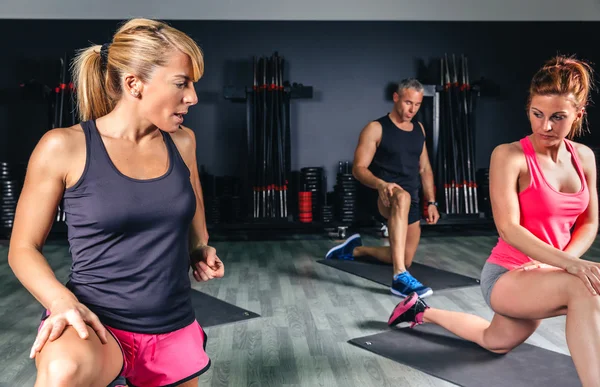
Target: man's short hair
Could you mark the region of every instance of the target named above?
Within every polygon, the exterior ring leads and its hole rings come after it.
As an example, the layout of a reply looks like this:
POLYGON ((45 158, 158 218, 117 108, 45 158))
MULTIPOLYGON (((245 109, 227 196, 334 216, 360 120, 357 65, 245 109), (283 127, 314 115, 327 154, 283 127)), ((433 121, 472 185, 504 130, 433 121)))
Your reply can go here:
POLYGON ((416 90, 418 92, 424 92, 424 88, 423 86, 417 79, 413 78, 409 78, 403 80, 398 83, 398 86, 396 91, 399 95, 403 93, 401 92, 406 89, 412 88, 416 90))

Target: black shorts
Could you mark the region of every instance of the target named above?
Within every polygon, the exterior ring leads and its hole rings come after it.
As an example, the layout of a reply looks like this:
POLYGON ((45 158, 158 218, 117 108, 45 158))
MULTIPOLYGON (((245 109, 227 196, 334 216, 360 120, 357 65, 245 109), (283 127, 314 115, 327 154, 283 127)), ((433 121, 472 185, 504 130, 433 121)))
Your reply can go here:
MULTIPOLYGON (((387 219, 380 214, 378 204, 379 195, 377 190, 364 187, 362 194, 362 200, 366 209, 367 207, 368 215, 373 217, 377 220, 383 223, 387 223, 387 219)), ((417 193, 411 195, 411 202, 408 215, 408 224, 412 224, 421 220, 422 218, 422 212, 420 206, 420 201, 417 193)))

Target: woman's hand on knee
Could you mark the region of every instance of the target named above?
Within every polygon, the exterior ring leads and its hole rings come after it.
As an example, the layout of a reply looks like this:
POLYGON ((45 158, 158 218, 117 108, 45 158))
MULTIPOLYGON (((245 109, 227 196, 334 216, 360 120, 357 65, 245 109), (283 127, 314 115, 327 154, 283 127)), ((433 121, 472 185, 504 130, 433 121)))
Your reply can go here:
POLYGON ((580 260, 575 260, 568 264, 565 268, 567 272, 580 278, 588 289, 594 296, 600 293, 600 263, 593 262, 579 259, 580 260))
POLYGON ((41 351, 44 345, 49 341, 53 341, 59 338, 68 326, 72 326, 78 334, 81 339, 87 339, 89 335, 87 327, 89 325, 97 334, 101 342, 105 345, 108 341, 106 328, 103 326, 98 317, 85 306, 76 300, 68 300, 62 299, 55 302, 50 309, 50 315, 45 319, 41 329, 40 328, 31 350, 30 358, 35 358, 36 354, 41 351))
POLYGON ((536 269, 547 268, 555 268, 554 266, 539 262, 540 261, 531 260, 533 261, 531 261, 520 266, 520 268, 524 270, 524 271, 528 271, 536 269))

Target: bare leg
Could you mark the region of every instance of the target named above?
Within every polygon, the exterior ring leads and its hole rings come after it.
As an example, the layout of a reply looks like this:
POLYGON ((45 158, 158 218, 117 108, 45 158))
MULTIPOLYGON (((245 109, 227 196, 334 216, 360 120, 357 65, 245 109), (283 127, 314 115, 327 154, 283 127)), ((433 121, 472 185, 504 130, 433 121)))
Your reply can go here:
POLYGON ((600 361, 600 315, 599 296, 586 295, 570 302, 566 322, 566 335, 567 343, 569 348, 578 373, 584 386, 597 386, 600 381, 600 369, 598 365, 600 361))
POLYGON ((389 246, 358 246, 353 251, 353 257, 358 258, 373 258, 381 262, 388 264, 392 264, 391 250, 389 246))
POLYGON ((74 328, 69 326, 58 339, 53 342, 47 342, 40 353, 36 357, 37 372, 36 387, 53 387, 80 386, 105 387, 117 377, 123 364, 123 356, 119 345, 111 334, 107 333, 108 343, 103 345, 94 331, 88 326, 89 336, 86 340, 80 338, 74 328))
POLYGON ((404 262, 407 269, 411 266, 418 247, 420 241, 421 231, 420 220, 409 225, 408 224, 407 233, 405 248, 405 258, 404 262))
MULTIPOLYGON (((393 264, 391 249, 389 246, 360 246, 353 249, 353 257, 358 258, 373 258, 383 263, 389 264, 393 264)), ((405 258, 404 262, 406 268, 410 268, 419 243, 421 233, 420 222, 415 222, 409 226, 408 224, 405 251, 405 258)))
POLYGON ((527 271, 516 269, 502 276, 496 284, 492 292, 491 303, 496 313, 491 323, 477 316, 464 313, 447 311, 431 308, 426 310, 423 316, 424 322, 434 323, 467 340, 472 341, 489 350, 498 353, 506 353, 526 340, 536 329, 541 319, 567 314, 566 329, 567 343, 581 381, 584 387, 597 385, 600 378, 600 305, 600 296, 593 296, 585 287, 582 281, 577 277, 559 269, 538 269, 527 271))
POLYGON ((395 188, 390 200, 390 207, 385 207, 379 198, 378 201, 378 208, 382 216, 388 219, 388 225, 390 246, 393 269, 393 276, 406 271, 404 260, 405 260, 405 252, 408 224, 408 216, 411 200, 410 194, 402 189, 395 188))
POLYGON ((514 319, 497 314, 493 315, 492 323, 478 316, 465 313, 430 308, 425 311, 423 320, 427 323, 434 323, 441 326, 449 331, 466 340, 471 341, 493 352, 500 353, 505 353, 523 342, 536 330, 540 323, 540 320, 524 320, 514 319), (485 339, 491 336, 503 337, 502 345, 498 346, 490 345, 493 344, 485 339))

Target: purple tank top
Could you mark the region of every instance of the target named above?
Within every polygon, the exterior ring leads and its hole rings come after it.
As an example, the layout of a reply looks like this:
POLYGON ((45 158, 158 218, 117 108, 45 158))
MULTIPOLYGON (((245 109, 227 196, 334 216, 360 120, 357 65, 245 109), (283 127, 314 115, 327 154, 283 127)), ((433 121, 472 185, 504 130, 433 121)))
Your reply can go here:
POLYGON ((190 180, 190 172, 178 151, 170 135, 161 131, 169 156, 169 169, 163 176, 146 180, 137 180, 121 174, 111 161, 94 121, 81 122, 86 140, 86 162, 84 172, 77 183, 65 191, 63 198, 63 208, 66 213, 70 251, 73 261, 67 286, 79 300, 97 314, 103 323, 114 328, 141 333, 161 333, 173 331, 191 324, 195 318, 190 295, 188 233, 196 208, 195 196, 190 180))

